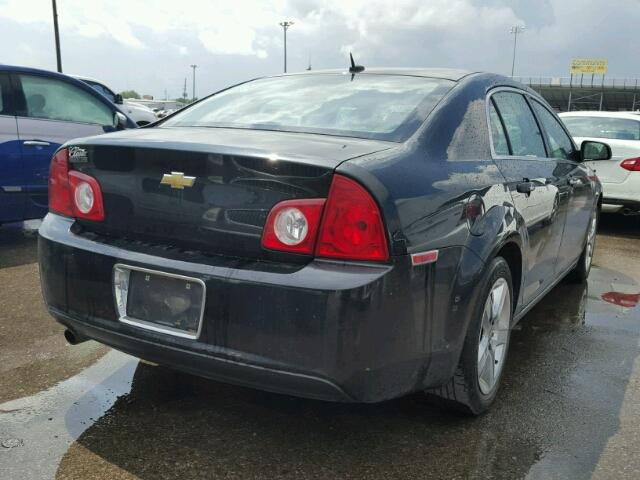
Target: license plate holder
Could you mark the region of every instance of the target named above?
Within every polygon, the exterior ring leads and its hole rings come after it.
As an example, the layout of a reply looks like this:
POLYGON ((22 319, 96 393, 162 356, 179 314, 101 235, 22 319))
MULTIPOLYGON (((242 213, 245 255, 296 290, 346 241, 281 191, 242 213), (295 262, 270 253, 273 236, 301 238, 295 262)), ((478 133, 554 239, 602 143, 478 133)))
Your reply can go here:
POLYGON ((120 322, 153 331, 190 339, 196 339, 200 336, 206 296, 206 285, 201 279, 160 271, 122 264, 115 264, 113 272, 114 295, 120 322))

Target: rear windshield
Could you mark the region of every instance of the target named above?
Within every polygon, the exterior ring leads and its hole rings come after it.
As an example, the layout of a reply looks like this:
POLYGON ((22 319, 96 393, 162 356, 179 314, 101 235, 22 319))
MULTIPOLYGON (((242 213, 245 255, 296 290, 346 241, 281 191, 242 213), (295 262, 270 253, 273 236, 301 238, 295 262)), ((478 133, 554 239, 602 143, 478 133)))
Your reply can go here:
POLYGON ((638 121, 627 119, 600 117, 585 117, 573 116, 571 117, 563 117, 562 120, 574 137, 589 137, 613 139, 624 140, 640 140, 640 119, 638 121))
POLYGON ((436 104, 453 86, 454 82, 448 80, 396 75, 356 74, 353 78, 348 74, 317 74, 268 78, 251 81, 216 94, 167 120, 162 126, 194 126, 256 129, 336 135, 402 142, 416 131, 436 104))

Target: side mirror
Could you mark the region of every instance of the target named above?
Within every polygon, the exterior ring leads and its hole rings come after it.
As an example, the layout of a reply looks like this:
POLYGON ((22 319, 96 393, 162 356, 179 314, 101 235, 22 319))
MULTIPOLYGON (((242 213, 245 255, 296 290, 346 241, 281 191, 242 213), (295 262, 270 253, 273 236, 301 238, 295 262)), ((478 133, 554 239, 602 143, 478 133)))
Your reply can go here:
POLYGON ((123 98, 121 94, 115 94, 114 103, 120 105, 124 103, 123 100, 123 98))
POLYGON ((595 141, 586 140, 581 143, 581 157, 583 161, 592 161, 607 160, 611 159, 612 155, 611 149, 609 145, 604 143, 595 141))
POLYGON ((114 128, 120 130, 128 128, 127 121, 127 117, 122 113, 118 111, 114 112, 113 124, 114 128))

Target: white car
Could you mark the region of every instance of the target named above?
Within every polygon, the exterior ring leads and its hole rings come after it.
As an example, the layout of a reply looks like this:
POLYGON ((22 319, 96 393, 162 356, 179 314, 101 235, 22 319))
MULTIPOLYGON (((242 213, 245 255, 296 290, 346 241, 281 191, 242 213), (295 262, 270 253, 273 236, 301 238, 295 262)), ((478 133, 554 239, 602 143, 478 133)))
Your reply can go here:
POLYGON ((124 100, 121 95, 115 93, 108 87, 99 81, 88 77, 74 75, 70 75, 75 78, 84 82, 106 97, 132 119, 140 126, 143 126, 154 122, 158 119, 153 111, 147 107, 134 101, 124 100))
POLYGON ((629 112, 574 111, 558 114, 579 146, 584 140, 605 141, 611 148, 613 156, 610 160, 587 162, 590 167, 594 169, 603 186, 603 211, 616 212, 627 214, 640 214, 640 115, 629 112))

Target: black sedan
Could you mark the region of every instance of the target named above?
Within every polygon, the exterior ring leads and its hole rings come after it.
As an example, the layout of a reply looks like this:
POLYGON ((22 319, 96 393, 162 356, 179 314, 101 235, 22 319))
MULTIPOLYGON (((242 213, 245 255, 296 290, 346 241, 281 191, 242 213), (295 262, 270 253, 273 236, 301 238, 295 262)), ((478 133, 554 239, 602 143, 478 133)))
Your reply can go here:
POLYGON ((548 104, 533 91, 500 75, 445 70, 358 70, 350 72, 324 71, 257 79, 219 92, 147 128, 72 141, 57 151, 51 163, 48 214, 39 231, 39 256, 43 293, 50 313, 67 328, 65 335, 71 343, 93 339, 144 359, 217 380, 289 394, 334 401, 376 402, 417 391, 475 415, 487 409, 496 396, 508 351, 511 327, 567 274, 584 281, 590 269, 602 190, 596 176, 581 161, 609 157, 610 149, 604 144, 586 141, 579 150, 548 104))

